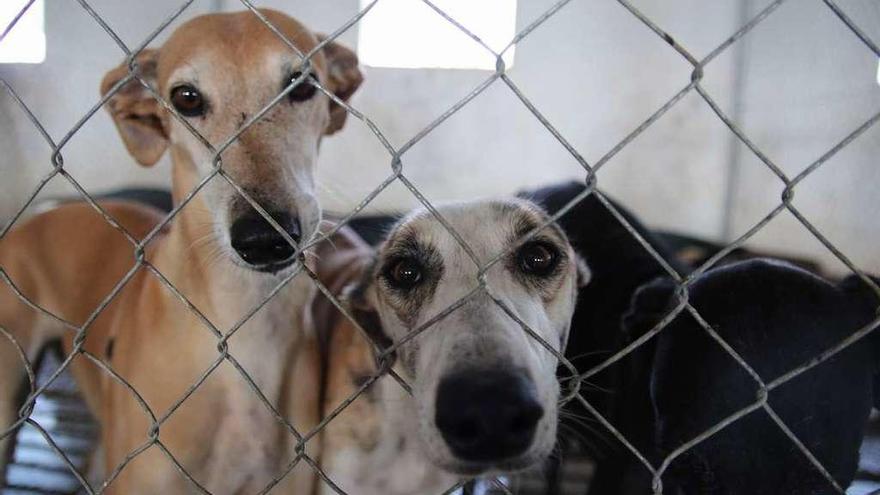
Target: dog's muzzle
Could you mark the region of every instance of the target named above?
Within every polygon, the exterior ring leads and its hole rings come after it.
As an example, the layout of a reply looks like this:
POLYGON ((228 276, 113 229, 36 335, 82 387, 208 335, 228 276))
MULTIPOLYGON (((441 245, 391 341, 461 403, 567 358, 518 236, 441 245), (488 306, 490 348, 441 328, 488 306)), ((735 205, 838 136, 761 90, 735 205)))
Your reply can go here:
POLYGON ((440 381, 437 394, 435 423, 453 454, 463 461, 490 464, 508 461, 526 452, 532 444, 537 425, 544 413, 536 393, 534 383, 524 372, 514 370, 476 369, 449 374, 440 381))
MULTIPOLYGON (((264 272, 276 272, 292 264, 295 260, 295 248, 267 221, 258 212, 252 212, 244 215, 235 220, 230 229, 230 238, 232 247, 243 261, 256 270, 264 272)), ((287 212, 269 212, 271 216, 297 244, 301 242, 301 227, 299 221, 287 212)))

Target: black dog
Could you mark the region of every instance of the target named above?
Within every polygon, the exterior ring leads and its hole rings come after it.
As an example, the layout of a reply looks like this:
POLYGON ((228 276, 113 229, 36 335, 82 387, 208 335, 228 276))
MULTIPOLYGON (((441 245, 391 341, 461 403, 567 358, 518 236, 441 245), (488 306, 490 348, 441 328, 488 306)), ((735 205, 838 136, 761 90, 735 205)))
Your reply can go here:
MULTIPOLYGON (((698 328, 690 315, 681 315, 661 334, 594 377, 582 389, 582 395, 638 449, 657 465, 667 453, 723 418, 719 411, 734 412, 733 404, 748 404, 755 401, 756 384, 744 380, 738 389, 728 382, 733 379, 746 380, 750 377, 703 331, 693 340, 678 335, 677 327, 698 328), (688 398, 710 391, 699 404, 685 408, 688 398), (695 352, 700 357, 684 359, 695 352)), ((729 302, 705 309, 725 326, 718 331, 727 332, 735 322, 747 327, 736 341, 744 343, 743 357, 756 359, 755 368, 766 382, 826 349, 874 318, 880 301, 857 276, 848 278, 837 287, 806 271, 776 262, 748 261, 710 270, 691 289, 692 300, 708 306, 714 297, 729 302), (811 327, 801 327, 798 318, 813 321, 811 327)), ((558 220, 593 272, 591 283, 581 291, 566 354, 583 373, 652 328, 674 303, 672 281, 656 282, 642 290, 630 310, 630 301, 640 286, 667 274, 660 264, 610 212, 594 192, 558 220)), ((854 475, 872 397, 871 384, 880 352, 866 344, 879 338, 865 340, 771 393, 770 404, 827 468, 841 486, 848 486, 854 475), (831 394, 821 398, 819 390, 831 394)), ((667 476, 666 493, 709 494, 801 494, 830 493, 829 484, 764 412, 757 411, 674 462, 667 476), (705 451, 727 454, 711 459, 719 464, 709 476, 704 461, 696 462, 705 451), (726 468, 743 475, 722 483, 717 479, 726 468), (746 446, 762 455, 750 455, 748 463, 740 455, 746 446), (724 439, 740 443, 724 445, 724 439)), ((594 447, 590 454, 598 464, 589 494, 650 493, 650 474, 624 446, 603 432, 605 427, 581 423, 591 416, 578 402, 567 404, 563 413, 575 417, 576 434, 594 447)), ((666 237, 650 232, 635 217, 611 200, 607 200, 645 241, 677 272, 684 275, 691 269, 676 259, 666 237)), ((553 214, 585 189, 574 183, 521 193, 541 204, 553 214)), ((565 448, 565 429, 559 438, 565 448)), ((743 251, 738 259, 753 256, 743 251)), ((880 404, 880 392, 872 400, 880 404)), ((733 263, 727 257, 720 264, 733 263)))
MULTIPOLYGON (((702 275, 689 287, 690 302, 714 329, 767 383, 819 355, 876 318, 880 302, 861 279, 853 276, 836 286, 802 269, 770 260, 752 260, 717 268, 702 275)), ((689 314, 683 312, 658 335, 650 382, 656 462, 726 417, 757 401, 758 383, 689 314)), ((871 335, 770 392, 768 404, 841 486, 848 487, 857 471, 859 450, 873 398, 872 381, 877 371, 877 339, 871 335)), ((767 494, 806 495, 834 493, 832 486, 762 408, 758 409, 683 453, 671 465, 664 479, 665 494, 767 494)), ((623 327, 638 334, 652 327, 676 305, 675 286, 668 280, 659 280, 639 289, 623 327)))

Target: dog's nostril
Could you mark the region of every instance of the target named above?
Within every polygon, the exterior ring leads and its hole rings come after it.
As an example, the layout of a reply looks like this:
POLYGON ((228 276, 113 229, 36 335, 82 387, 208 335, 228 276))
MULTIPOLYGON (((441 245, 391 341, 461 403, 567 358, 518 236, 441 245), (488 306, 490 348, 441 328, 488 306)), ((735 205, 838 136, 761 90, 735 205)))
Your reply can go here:
POLYGON ((464 420, 448 427, 449 434, 455 437, 462 443, 470 443, 478 440, 481 434, 481 428, 478 419, 466 418, 464 420))
MULTIPOLYGON (((270 223, 260 215, 255 212, 238 218, 233 224, 230 229, 231 246, 243 260, 261 270, 274 271, 292 263, 292 259, 295 249, 270 223)), ((295 242, 299 243, 301 239, 301 230, 299 222, 289 214, 284 212, 269 212, 272 217, 295 242)))
POLYGON ((489 370, 475 370, 450 375, 441 380, 437 397, 435 424, 454 455, 465 460, 487 462, 500 461, 520 455, 528 449, 532 442, 537 425, 543 415, 543 410, 536 397, 533 383, 523 372, 489 370))
POLYGON ((287 222, 282 224, 281 225, 294 241, 298 244, 301 242, 301 226, 298 219, 294 218, 287 222))
POLYGON ((543 415, 543 409, 536 403, 525 405, 525 406, 514 414, 510 422, 510 431, 517 434, 526 433, 532 431, 537 423, 543 415))

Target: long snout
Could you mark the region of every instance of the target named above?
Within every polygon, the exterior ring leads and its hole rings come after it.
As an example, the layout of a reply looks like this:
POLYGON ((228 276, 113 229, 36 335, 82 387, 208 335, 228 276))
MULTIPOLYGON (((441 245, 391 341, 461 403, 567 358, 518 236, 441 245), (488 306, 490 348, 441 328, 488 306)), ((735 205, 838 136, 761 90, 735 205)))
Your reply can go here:
POLYGON ((465 461, 492 464, 504 462, 524 454, 532 445, 538 423, 544 414, 544 410, 537 395, 535 384, 526 372, 519 370, 474 369, 452 373, 442 378, 437 391, 435 424, 451 452, 457 457, 465 461))

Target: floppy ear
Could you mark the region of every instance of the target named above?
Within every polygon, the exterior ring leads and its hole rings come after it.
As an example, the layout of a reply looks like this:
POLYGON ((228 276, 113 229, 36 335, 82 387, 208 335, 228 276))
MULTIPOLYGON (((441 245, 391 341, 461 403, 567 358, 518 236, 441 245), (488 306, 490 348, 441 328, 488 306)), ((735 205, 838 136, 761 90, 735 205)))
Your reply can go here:
MULTIPOLYGON (((851 299, 858 303, 866 314, 874 314, 880 305, 880 299, 868 285, 857 275, 849 275, 837 285, 841 291, 851 299)), ((880 277, 876 277, 871 275, 865 275, 876 284, 880 287, 880 277)))
MULTIPOLYGON (((132 79, 126 83, 108 100, 106 107, 113 119, 127 149, 139 164, 146 166, 154 165, 161 157, 168 145, 168 135, 162 117, 160 104, 139 81, 132 79)), ((136 58, 140 77, 156 88, 158 50, 144 49, 136 58)), ((102 96, 107 94, 111 89, 129 74, 128 64, 124 63, 106 74, 101 83, 100 91, 102 96)))
MULTIPOLYGON (((331 41, 322 48, 327 64, 327 69, 329 77, 329 88, 341 101, 347 101, 357 89, 363 81, 363 76, 358 67, 358 60, 356 54, 351 50, 338 43, 331 41)), ((330 135, 341 129, 345 122, 348 112, 341 106, 331 100, 330 105, 330 121, 324 133, 330 135)), ((319 43, 328 37, 321 34, 316 34, 319 43)))
POLYGON ((589 284, 592 277, 592 273, 589 267, 583 258, 579 255, 575 253, 574 259, 577 273, 576 282, 578 288, 582 288, 589 284))
MULTIPOLYGON (((853 311, 860 315, 860 326, 866 324, 880 313, 880 297, 857 275, 849 275, 837 285, 849 303, 853 305, 853 311)), ((874 380, 874 403, 876 408, 880 409, 880 335, 876 330, 867 336, 866 340, 871 343, 874 350, 875 373, 874 380)), ((866 274, 867 277, 880 287, 880 277, 866 274)))
POLYGON ((364 272, 359 281, 348 286, 343 292, 343 300, 352 315, 358 323, 365 331, 373 342, 381 349, 386 349, 394 343, 382 326, 381 319, 375 306, 373 299, 371 284, 372 266, 364 272))
MULTIPOLYGON (((369 292, 376 261, 372 248, 367 244, 349 227, 343 226, 327 241, 321 243, 316 247, 315 258, 321 261, 317 264, 316 273, 317 277, 331 292, 339 297, 340 301, 348 310, 374 343, 383 348, 391 345, 391 340, 383 330, 369 292)), ((328 308, 327 313, 338 314, 336 307, 328 308)), ((325 298, 318 298, 325 301, 330 304, 325 298)), ((332 326, 333 322, 327 322, 332 326)))
POLYGON ((628 338, 633 339, 645 333, 665 317, 675 304, 675 283, 671 278, 663 276, 657 278, 638 287, 631 298, 630 305, 621 320, 622 330, 628 338))

